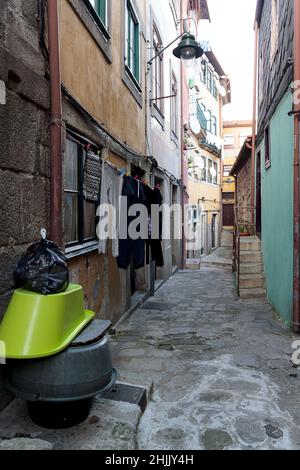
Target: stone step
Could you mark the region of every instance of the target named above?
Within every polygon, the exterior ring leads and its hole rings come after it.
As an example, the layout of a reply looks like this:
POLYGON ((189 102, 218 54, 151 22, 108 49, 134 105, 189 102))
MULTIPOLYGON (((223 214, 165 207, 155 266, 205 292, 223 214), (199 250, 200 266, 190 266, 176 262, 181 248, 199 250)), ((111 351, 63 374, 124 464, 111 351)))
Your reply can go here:
POLYGON ((240 246, 241 252, 244 251, 260 251, 261 249, 261 242, 258 238, 254 237, 255 238, 246 237, 240 239, 240 246))
POLYGON ((263 264, 261 263, 240 263, 240 273, 241 275, 246 274, 259 274, 263 273, 263 264))
POLYGON ((265 287, 265 279, 263 274, 241 274, 240 277, 240 288, 242 289, 263 288, 265 287))
POLYGON ((253 251, 247 250, 249 251, 241 251, 240 256, 240 263, 262 263, 262 256, 261 251, 253 251))
POLYGON ((252 289, 246 288, 240 288, 240 297, 243 299, 262 298, 266 297, 266 290, 263 288, 250 288, 252 289))

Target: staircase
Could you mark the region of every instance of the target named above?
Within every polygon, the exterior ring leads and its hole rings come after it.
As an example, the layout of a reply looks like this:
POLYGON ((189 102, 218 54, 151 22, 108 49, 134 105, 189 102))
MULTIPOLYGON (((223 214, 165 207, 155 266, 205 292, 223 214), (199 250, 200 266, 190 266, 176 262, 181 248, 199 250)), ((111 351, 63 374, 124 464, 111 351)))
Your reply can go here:
POLYGON ((260 298, 266 296, 265 281, 261 248, 261 242, 259 238, 255 236, 251 237, 240 237, 240 265, 239 288, 239 293, 240 297, 245 299, 250 298, 260 298))

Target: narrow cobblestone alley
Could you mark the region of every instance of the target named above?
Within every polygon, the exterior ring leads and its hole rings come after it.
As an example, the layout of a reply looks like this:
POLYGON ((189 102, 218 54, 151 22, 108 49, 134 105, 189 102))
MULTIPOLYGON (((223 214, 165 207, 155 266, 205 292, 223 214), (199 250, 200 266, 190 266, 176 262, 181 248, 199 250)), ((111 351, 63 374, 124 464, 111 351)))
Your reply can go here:
POLYGON ((298 339, 277 320, 270 305, 264 300, 241 300, 236 296, 232 274, 226 269, 203 268, 199 271, 179 271, 151 298, 126 321, 120 324, 111 340, 114 366, 118 372, 120 382, 145 386, 149 392, 149 401, 143 416, 138 405, 97 397, 87 420, 83 423, 70 429, 54 430, 43 429, 30 421, 24 400, 15 400, 0 415, 0 449, 25 447, 43 449, 53 448, 63 450, 131 450, 274 449, 300 449, 300 378, 291 361, 293 339, 298 339))
POLYGON ((113 341, 115 364, 123 379, 133 383, 148 384, 153 380, 153 394, 139 425, 138 444, 141 449, 300 449, 300 398, 299 377, 291 362, 293 336, 275 317, 270 305, 264 300, 241 300, 234 294, 232 274, 225 270, 205 268, 200 271, 179 272, 160 289, 155 297, 151 299, 120 327, 113 341))

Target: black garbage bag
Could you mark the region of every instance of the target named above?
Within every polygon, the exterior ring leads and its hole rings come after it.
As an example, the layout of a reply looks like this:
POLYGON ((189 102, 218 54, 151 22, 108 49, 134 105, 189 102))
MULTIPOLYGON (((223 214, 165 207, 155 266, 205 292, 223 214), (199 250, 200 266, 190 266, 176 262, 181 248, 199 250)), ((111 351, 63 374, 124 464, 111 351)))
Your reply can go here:
POLYGON ((56 294, 64 291, 68 288, 69 282, 69 271, 66 258, 62 251, 52 242, 43 238, 41 241, 33 244, 28 249, 23 255, 16 268, 14 274, 15 287, 24 289, 45 295, 56 294))

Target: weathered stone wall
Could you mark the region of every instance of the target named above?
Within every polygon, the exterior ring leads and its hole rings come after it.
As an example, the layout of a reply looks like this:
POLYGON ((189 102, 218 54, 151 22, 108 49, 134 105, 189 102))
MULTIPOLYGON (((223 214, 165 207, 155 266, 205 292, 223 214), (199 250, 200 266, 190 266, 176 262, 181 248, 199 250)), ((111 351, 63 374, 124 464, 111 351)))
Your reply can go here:
POLYGON ((251 224, 251 158, 247 158, 245 163, 243 167, 239 171, 237 178, 237 197, 238 219, 238 223, 242 226, 251 224))
MULTIPOLYGON (((45 78, 46 64, 39 47, 38 1, 33 0, 1 0, 0 13, 0 80, 4 81, 6 86, 6 105, 0 105, 0 301, 0 320, 12 295, 14 267, 20 256, 31 243, 39 238, 39 232, 42 227, 49 228, 49 174, 50 170, 49 155, 49 89, 48 82, 45 78)), ((8 397, 1 387, 2 372, 0 369, 0 410, 7 403, 8 397)))

